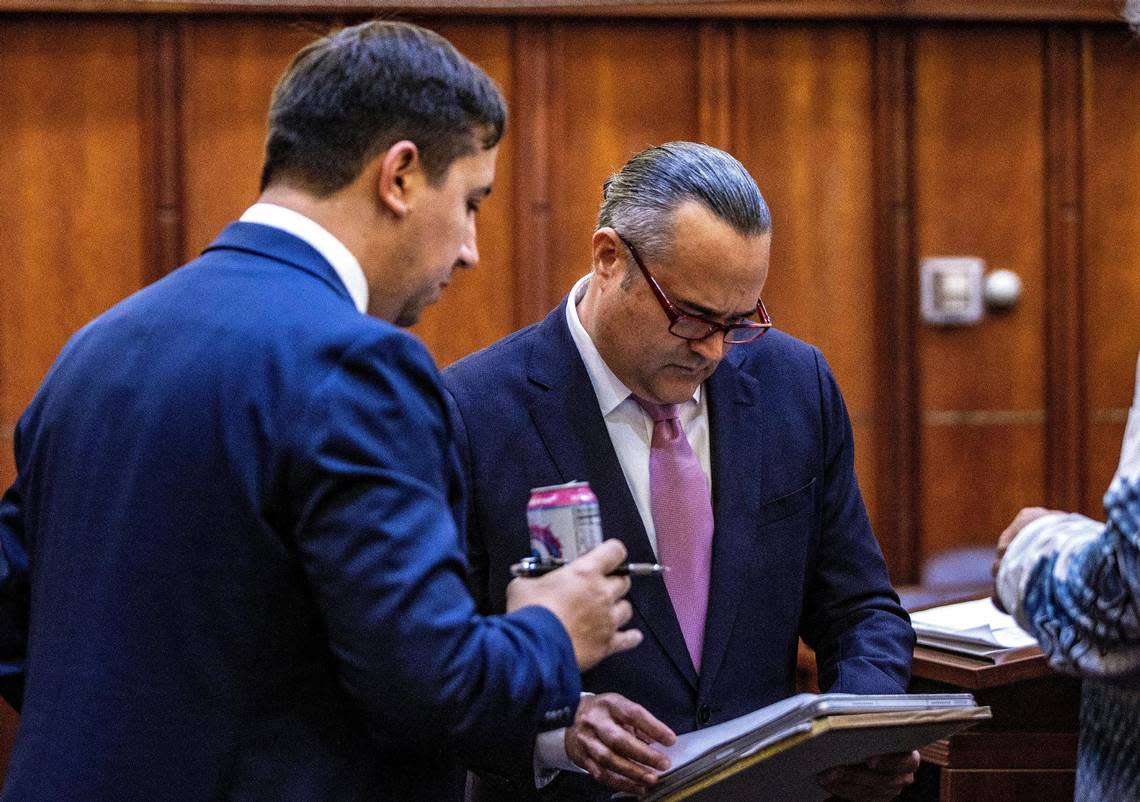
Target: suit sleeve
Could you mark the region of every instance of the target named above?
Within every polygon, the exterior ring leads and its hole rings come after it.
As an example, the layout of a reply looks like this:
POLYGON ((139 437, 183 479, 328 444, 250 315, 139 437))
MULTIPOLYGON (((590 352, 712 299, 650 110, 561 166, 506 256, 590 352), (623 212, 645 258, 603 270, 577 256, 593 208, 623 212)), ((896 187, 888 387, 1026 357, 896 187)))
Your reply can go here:
POLYGON ((854 471, 854 445, 850 421, 841 393, 821 353, 815 352, 820 391, 822 440, 822 504, 819 540, 815 545, 812 568, 805 598, 803 638, 816 652, 820 686, 824 691, 855 693, 905 693, 909 681, 914 635, 907 616, 890 584, 882 554, 872 531, 854 471))
POLYGON ((29 598, 28 557, 24 536, 20 482, 19 478, 0 500, 0 695, 17 710, 21 708, 23 693, 27 645, 29 598))
POLYGON ((530 607, 507 616, 481 618, 465 586, 463 554, 449 493, 457 481, 451 433, 438 376, 425 350, 409 336, 390 333, 368 337, 344 354, 316 391, 297 425, 288 484, 295 511, 295 541, 328 630, 328 638, 343 686, 360 704, 380 744, 447 743, 458 748, 485 747, 508 734, 566 723, 576 707, 580 683, 569 637, 551 612, 530 607))
POLYGON ((496 610, 490 603, 488 585, 489 559, 476 514, 477 502, 473 495, 473 467, 471 447, 461 409, 450 389, 445 386, 443 391, 454 433, 453 439, 456 446, 460 470, 460 478, 466 500, 461 538, 466 554, 468 587, 474 598, 478 612, 488 615, 496 610))

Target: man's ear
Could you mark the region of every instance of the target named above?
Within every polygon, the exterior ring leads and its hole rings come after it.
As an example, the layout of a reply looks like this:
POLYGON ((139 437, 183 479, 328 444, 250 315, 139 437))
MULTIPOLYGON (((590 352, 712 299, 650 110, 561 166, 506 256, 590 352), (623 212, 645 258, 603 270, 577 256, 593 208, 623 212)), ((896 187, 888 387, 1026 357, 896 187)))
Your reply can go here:
POLYGON ((406 217, 414 202, 415 196, 426 179, 417 146, 409 140, 402 140, 393 144, 380 158, 380 166, 377 182, 378 197, 380 204, 398 217, 406 217))
POLYGON ((594 274, 605 282, 614 277, 620 279, 626 269, 624 246, 619 239, 615 230, 609 227, 604 227, 595 231, 592 240, 592 259, 594 274))

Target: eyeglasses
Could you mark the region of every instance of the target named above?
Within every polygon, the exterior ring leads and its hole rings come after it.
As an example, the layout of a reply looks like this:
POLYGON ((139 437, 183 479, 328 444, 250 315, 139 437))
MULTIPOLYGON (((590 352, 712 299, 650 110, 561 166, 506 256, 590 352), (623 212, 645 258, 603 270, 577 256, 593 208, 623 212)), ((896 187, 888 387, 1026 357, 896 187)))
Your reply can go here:
POLYGON ((760 337, 773 325, 761 298, 757 300, 755 314, 758 320, 740 320, 730 323, 722 323, 702 315, 684 313, 678 310, 665 294, 643 262, 635 247, 619 233, 615 233, 629 251, 648 283, 654 295, 670 322, 669 331, 673 335, 683 339, 692 341, 705 339, 717 331, 722 332, 724 341, 730 344, 741 344, 750 342, 760 337))

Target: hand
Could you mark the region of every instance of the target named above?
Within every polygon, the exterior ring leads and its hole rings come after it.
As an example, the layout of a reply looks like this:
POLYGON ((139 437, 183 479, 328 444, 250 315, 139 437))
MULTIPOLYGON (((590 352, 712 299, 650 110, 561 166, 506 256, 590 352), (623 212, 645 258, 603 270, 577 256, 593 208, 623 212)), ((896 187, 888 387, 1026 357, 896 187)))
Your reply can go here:
POLYGON ((914 782, 914 773, 921 762, 918 751, 908 753, 898 753, 872 756, 862 764, 851 766, 841 766, 830 769, 817 776, 818 784, 835 797, 853 802, 887 802, 899 795, 905 786, 914 782))
POLYGON ((1039 507, 1023 508, 1001 534, 997 546, 995 559, 992 564, 991 571, 994 581, 992 596, 994 606, 1003 613, 1007 613, 999 597, 996 582, 1002 560, 1012 542, 1029 523, 1045 515, 1051 514, 1055 511, 1039 507))
POLYGON ((657 773, 668 769, 671 763, 664 753, 652 746, 653 741, 668 746, 676 742, 675 733, 641 706, 615 692, 581 698, 573 725, 566 730, 565 740, 567 756, 578 766, 587 770, 593 778, 613 789, 637 795, 643 795, 657 779, 657 773))
POLYGON ((579 669, 586 671, 611 654, 631 649, 642 641, 642 633, 637 630, 618 630, 632 617, 632 606, 622 598, 630 587, 630 578, 606 576, 626 559, 626 550, 621 541, 610 539, 563 567, 541 577, 515 579, 507 586, 507 610, 512 611, 532 604, 550 609, 563 625, 570 637, 579 669))

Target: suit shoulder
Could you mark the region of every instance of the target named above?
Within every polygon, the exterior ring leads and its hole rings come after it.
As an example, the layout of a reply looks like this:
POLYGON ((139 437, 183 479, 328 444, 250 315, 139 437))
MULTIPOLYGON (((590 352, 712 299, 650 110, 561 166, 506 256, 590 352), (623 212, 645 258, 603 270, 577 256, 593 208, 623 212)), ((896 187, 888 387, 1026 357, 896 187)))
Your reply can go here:
POLYGON ((826 362, 819 348, 778 329, 772 329, 756 343, 739 348, 732 354, 738 358, 737 365, 746 372, 755 373, 777 369, 784 371, 797 371, 806 370, 816 374, 821 368, 827 371, 826 362))
POLYGON ((453 393, 459 393, 470 384, 487 385, 506 380, 514 375, 523 376, 526 368, 526 359, 532 339, 536 335, 537 323, 510 334, 489 346, 469 355, 447 367, 442 373, 444 385, 453 393))

